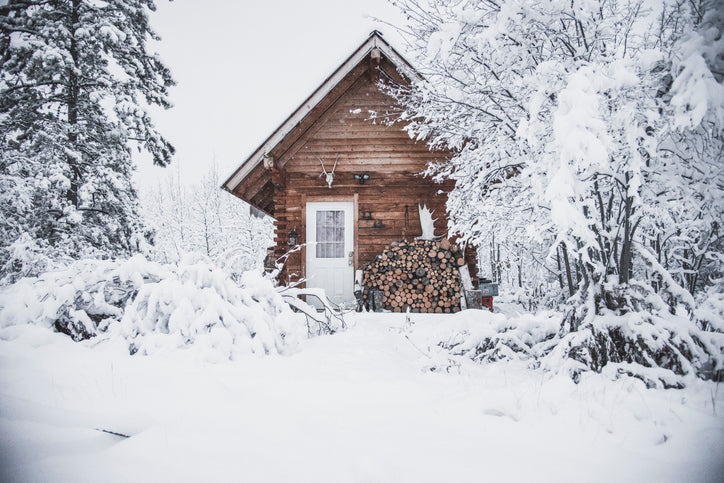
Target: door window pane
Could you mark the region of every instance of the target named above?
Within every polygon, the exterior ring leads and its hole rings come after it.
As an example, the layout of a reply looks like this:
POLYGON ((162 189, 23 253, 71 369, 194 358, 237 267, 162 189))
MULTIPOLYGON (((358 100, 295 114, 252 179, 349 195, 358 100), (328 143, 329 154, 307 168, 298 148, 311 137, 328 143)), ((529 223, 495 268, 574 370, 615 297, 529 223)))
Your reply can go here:
POLYGON ((332 211, 316 211, 316 258, 344 258, 344 211, 340 210, 332 211))

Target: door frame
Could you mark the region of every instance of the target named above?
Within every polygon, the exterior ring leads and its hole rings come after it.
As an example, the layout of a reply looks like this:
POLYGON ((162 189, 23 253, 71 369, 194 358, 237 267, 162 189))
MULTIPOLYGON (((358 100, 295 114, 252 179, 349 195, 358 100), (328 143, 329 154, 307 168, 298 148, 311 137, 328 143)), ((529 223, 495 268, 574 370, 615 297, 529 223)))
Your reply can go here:
POLYGON ((358 206, 359 200, 359 196, 356 192, 352 195, 311 195, 301 194, 301 207, 302 227, 301 231, 304 235, 303 241, 304 245, 301 251, 301 259, 302 277, 307 278, 306 253, 306 244, 308 240, 306 238, 307 225, 306 214, 306 206, 308 202, 353 202, 353 248, 354 254, 353 259, 354 263, 353 272, 353 276, 359 266, 359 245, 358 241, 359 225, 359 211, 358 206))

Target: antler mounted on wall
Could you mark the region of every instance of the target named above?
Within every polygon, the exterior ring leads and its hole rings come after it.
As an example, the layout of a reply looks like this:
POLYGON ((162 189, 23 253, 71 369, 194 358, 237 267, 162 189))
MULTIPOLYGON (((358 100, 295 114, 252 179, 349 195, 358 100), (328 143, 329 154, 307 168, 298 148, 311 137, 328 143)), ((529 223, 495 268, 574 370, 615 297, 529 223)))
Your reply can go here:
POLYGON ((325 176, 325 180, 327 183, 329 188, 331 189, 334 178, 334 172, 336 168, 338 160, 338 153, 336 156, 334 165, 330 173, 326 171, 324 163, 320 157, 315 155, 320 162, 321 163, 323 172, 318 176, 325 176))
POLYGON ((435 212, 431 210, 424 204, 422 205, 418 204, 418 207, 422 231, 422 235, 415 239, 428 240, 433 240, 436 238, 434 234, 434 222, 438 219, 433 219, 431 215, 435 212))

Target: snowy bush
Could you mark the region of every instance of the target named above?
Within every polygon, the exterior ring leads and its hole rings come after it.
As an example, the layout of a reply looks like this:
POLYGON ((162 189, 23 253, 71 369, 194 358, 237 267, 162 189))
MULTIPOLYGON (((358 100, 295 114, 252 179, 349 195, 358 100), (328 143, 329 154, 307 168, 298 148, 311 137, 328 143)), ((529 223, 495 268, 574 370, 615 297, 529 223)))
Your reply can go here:
POLYGON ((707 292, 700 298, 700 302, 695 313, 698 322, 703 329, 716 331, 721 333, 724 332, 724 278, 715 285, 709 288, 707 292))
POLYGON ((486 316, 490 316, 489 323, 485 324, 478 318, 472 323, 463 327, 457 327, 452 334, 444 336, 440 341, 438 345, 450 351, 454 354, 464 356, 479 362, 493 362, 501 360, 535 360, 538 354, 545 351, 540 346, 547 347, 547 342, 555 337, 558 332, 560 324, 560 314, 553 312, 542 312, 534 317, 529 314, 520 317, 510 318, 500 314, 489 314, 482 312, 486 316))
POLYGON ((203 260, 188 258, 177 264, 160 264, 148 261, 140 255, 124 261, 81 260, 61 269, 47 272, 36 278, 25 278, 0 290, 0 328, 26 324, 37 324, 63 332, 77 341, 88 339, 122 341, 131 353, 149 354, 187 348, 196 352, 201 358, 213 361, 232 359, 245 354, 284 353, 295 345, 299 338, 307 336, 304 319, 291 312, 269 280, 254 272, 245 273, 238 285, 222 271, 203 260))
POLYGON ((621 316, 598 316, 574 332, 566 333, 556 343, 554 349, 544 358, 546 367, 556 370, 565 369, 577 381, 583 371, 593 370, 598 372, 615 370, 619 373, 639 378, 650 387, 684 387, 687 378, 696 376, 706 379, 721 379, 724 369, 724 334, 702 330, 685 315, 654 315, 643 312, 632 312, 621 316))
POLYGON ((34 239, 26 233, 22 235, 13 242, 6 246, 0 247, 0 259, 4 261, 4 265, 0 269, 0 285, 4 285, 15 282, 21 278, 26 277, 36 276, 50 268, 52 266, 52 262, 42 241, 34 239))
POLYGON ((501 314, 490 314, 486 312, 467 311, 451 323, 443 325, 431 340, 454 355, 466 357, 481 363, 516 360, 529 362, 532 367, 540 367, 554 373, 566 373, 576 381, 580 380, 582 373, 590 371, 607 374, 611 377, 631 376, 640 379, 649 387, 683 387, 693 378, 721 380, 724 375, 724 334, 720 328, 724 306, 724 296, 719 291, 706 299, 700 306, 698 324, 684 309, 672 315, 662 300, 648 300, 653 305, 645 311, 637 311, 621 314, 589 315, 583 324, 574 331, 562 324, 560 312, 550 311, 507 317, 501 314))

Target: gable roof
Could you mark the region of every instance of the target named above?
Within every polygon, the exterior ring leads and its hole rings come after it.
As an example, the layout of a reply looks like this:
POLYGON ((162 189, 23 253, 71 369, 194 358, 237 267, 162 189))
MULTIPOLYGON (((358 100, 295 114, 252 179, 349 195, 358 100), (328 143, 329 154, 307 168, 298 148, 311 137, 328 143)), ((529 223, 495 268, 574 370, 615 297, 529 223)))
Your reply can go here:
POLYGON ((264 158, 270 153, 301 123, 312 113, 315 109, 340 83, 346 77, 376 49, 393 64, 398 71, 410 79, 417 80, 421 77, 408 61, 403 58, 391 45, 382 38, 382 34, 375 29, 369 36, 322 84, 234 171, 234 173, 222 184, 222 188, 243 199, 262 211, 269 212, 235 190, 249 174, 263 162, 264 158))

